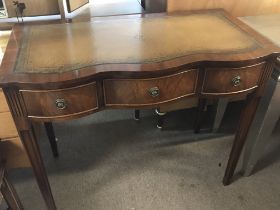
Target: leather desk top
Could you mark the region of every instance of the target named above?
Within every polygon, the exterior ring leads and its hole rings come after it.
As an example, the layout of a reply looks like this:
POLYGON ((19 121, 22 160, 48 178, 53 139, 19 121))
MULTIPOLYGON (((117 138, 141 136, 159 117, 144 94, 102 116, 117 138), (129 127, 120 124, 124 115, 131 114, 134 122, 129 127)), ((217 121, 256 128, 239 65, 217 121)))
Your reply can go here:
POLYGON ((23 44, 21 48, 16 67, 16 72, 43 72, 47 73, 54 72, 62 72, 74 70, 88 66, 95 65, 113 63, 150 63, 168 60, 192 54, 203 53, 231 53, 249 51, 260 47, 256 40, 255 40, 240 29, 219 12, 185 15, 183 16, 165 16, 149 18, 106 20, 67 24, 59 24, 32 26, 28 26, 24 28, 24 33, 23 44))
POLYGON ((274 42, 276 45, 280 47, 280 14, 275 14, 271 15, 253 16, 242 17, 238 18, 258 32, 265 36, 267 38, 274 42))

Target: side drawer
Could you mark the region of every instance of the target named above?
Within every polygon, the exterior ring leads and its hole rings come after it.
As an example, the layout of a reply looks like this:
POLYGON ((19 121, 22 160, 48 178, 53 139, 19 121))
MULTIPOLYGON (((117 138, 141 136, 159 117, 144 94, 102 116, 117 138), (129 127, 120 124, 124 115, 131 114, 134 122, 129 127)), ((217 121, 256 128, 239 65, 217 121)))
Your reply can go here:
POLYGON ((20 90, 26 106, 28 117, 32 118, 47 119, 67 117, 82 114, 98 109, 98 102, 96 82, 88 84, 71 88, 64 89, 48 90, 20 90))
POLYGON ((195 93, 198 74, 198 70, 192 69, 183 72, 162 77, 145 79, 110 79, 104 80, 104 86, 105 104, 108 106, 118 106, 118 105, 131 107, 136 106, 145 106, 159 104, 171 101, 187 96, 196 94, 195 93))
POLYGON ((262 70, 265 63, 260 63, 255 65, 238 68, 210 68, 206 69, 206 72, 203 84, 202 94, 211 95, 223 95, 244 92, 251 90, 258 87, 260 78, 262 74, 262 70))
POLYGON ((2 139, 16 137, 18 136, 17 129, 16 129, 14 121, 10 112, 2 112, 4 113, 0 113, 0 139, 2 139))

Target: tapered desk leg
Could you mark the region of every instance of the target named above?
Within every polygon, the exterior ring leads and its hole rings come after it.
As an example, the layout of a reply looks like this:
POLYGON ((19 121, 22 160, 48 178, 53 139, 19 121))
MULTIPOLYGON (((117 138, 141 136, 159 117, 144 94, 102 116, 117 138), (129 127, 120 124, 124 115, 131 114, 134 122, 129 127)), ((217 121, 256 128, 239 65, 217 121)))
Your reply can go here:
POLYGON ((41 155, 37 140, 34 131, 32 123, 28 119, 24 103, 18 90, 12 89, 7 89, 3 88, 4 92, 16 125, 20 138, 23 144, 30 161, 33 170, 39 187, 42 195, 45 201, 48 210, 56 210, 56 206, 53 197, 49 183, 47 175, 41 155))
POLYGON ((54 157, 58 157, 59 155, 57 145, 56 139, 53 127, 53 124, 50 122, 45 122, 44 124, 47 135, 51 146, 52 152, 54 157))
POLYGON ((7 180, 6 173, 3 178, 3 182, 1 186, 1 192, 9 208, 9 209, 14 210, 22 210, 24 209, 22 204, 15 190, 14 189, 13 185, 7 180))
MULTIPOLYGON (((258 109, 248 133, 246 144, 244 149, 243 158, 242 165, 243 163, 242 169, 244 176, 249 176, 252 174, 255 167, 257 163, 264 151, 269 142, 267 141, 271 134, 276 124, 280 117, 280 112, 279 108, 280 100, 280 81, 278 81, 278 78, 271 78, 267 86, 265 94, 261 100, 258 109)), ((280 72, 276 71, 276 75, 278 76, 280 72)))
POLYGON ((241 115, 240 122, 239 121, 237 132, 233 144, 228 162, 225 174, 223 180, 223 184, 225 185, 229 185, 232 178, 239 159, 241 153, 246 139, 246 137, 252 122, 260 100, 260 97, 256 97, 255 94, 252 94, 247 97, 246 103, 241 115))
POLYGON ((48 210, 56 210, 55 202, 54 201, 47 175, 42 158, 40 152, 39 146, 38 145, 37 140, 34 134, 33 127, 31 127, 30 130, 20 132, 20 136, 30 160, 36 178, 40 189, 44 199, 48 208, 48 210))

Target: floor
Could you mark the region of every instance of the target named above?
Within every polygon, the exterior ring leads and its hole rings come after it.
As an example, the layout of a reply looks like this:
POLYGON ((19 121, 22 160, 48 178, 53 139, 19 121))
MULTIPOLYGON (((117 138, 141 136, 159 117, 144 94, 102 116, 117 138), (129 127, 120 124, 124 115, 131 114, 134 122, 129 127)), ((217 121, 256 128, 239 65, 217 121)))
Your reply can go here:
MULTIPOLYGON (((144 11, 140 4, 138 0, 90 0, 90 1, 89 5, 85 6, 78 11, 73 13, 75 14, 71 16, 74 18, 87 18, 99 16, 123 15, 126 14, 138 14, 143 12, 144 11)), ((67 15, 70 16, 72 15, 67 15)))
MULTIPOLYGON (((192 129, 195 113, 194 109, 175 112, 167 115, 167 121, 163 130, 157 129, 155 125, 155 117, 153 112, 149 110, 142 112, 142 118, 138 123, 132 119, 133 111, 129 110, 111 110, 100 112, 88 117, 73 121, 55 124, 60 154, 58 159, 53 158, 43 130, 38 129, 40 137, 40 144, 55 199, 59 210, 92 210, 209 210, 264 210, 275 210, 280 208, 280 189, 279 185, 280 181, 280 143, 279 139, 280 131, 279 125, 269 141, 269 146, 257 168, 257 173, 250 177, 235 176, 235 182, 225 188, 222 184, 222 179, 233 138, 233 134, 242 105, 238 103, 229 105, 219 133, 211 133, 208 129, 211 124, 206 116, 201 135, 194 135, 192 129)), ((45 207, 32 173, 31 169, 17 169, 9 172, 9 174, 27 210, 44 210, 45 207)))

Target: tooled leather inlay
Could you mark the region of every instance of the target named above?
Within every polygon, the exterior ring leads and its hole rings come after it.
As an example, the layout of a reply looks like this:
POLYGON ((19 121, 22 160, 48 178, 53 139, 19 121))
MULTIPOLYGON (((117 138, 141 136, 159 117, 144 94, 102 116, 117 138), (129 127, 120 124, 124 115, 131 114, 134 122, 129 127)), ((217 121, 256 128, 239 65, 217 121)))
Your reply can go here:
POLYGON ((207 53, 238 53, 250 51, 260 47, 257 42, 225 17, 219 12, 212 12, 212 13, 184 15, 178 16, 164 16, 158 17, 100 20, 89 22, 85 22, 66 24, 55 24, 26 26, 24 29, 24 35, 16 66, 15 71, 19 72, 38 73, 58 73, 80 69, 85 67, 103 64, 130 64, 149 63, 165 61, 192 54, 207 53))

